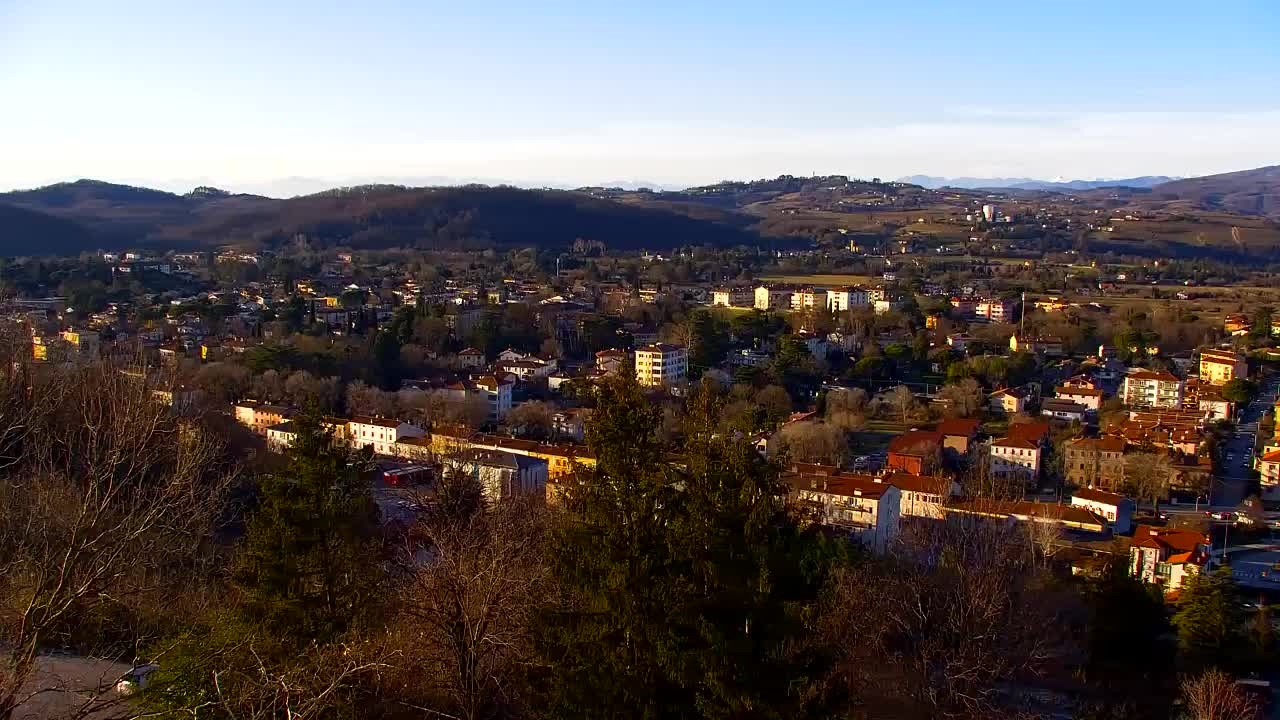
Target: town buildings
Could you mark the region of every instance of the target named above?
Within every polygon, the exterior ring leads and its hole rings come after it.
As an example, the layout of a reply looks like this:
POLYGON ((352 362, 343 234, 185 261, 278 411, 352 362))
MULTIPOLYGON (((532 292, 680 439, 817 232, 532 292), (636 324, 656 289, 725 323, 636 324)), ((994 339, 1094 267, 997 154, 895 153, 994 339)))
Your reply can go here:
POLYGON ((1125 478, 1125 457, 1126 442, 1122 436, 1107 435, 1097 438, 1076 438, 1064 447, 1063 469, 1067 482, 1078 487, 1112 490, 1120 487, 1125 478))
POLYGON ((638 383, 646 387, 668 386, 677 384, 686 378, 688 368, 687 350, 682 346, 665 343, 660 343, 637 348, 635 352, 635 370, 638 383))
POLYGON ((1144 582, 1157 585, 1167 592, 1179 589, 1189 575, 1200 572, 1208 559, 1209 538, 1203 534, 1192 530, 1157 527, 1140 524, 1135 528, 1130 548, 1130 572, 1144 582))
POLYGON ((1206 349, 1201 351, 1199 365, 1199 377, 1202 382, 1207 382, 1214 385, 1223 385, 1236 379, 1246 379, 1248 375, 1248 364, 1244 356, 1232 350, 1222 349, 1206 349))
POLYGON ((876 482, 867 476, 787 473, 781 478, 788 489, 787 503, 792 510, 817 522, 845 532, 876 552, 884 552, 898 531, 901 514, 901 492, 893 484, 876 482))
POLYGON ((1088 510, 1106 519, 1116 533, 1121 534, 1128 534, 1132 528, 1132 518, 1135 508, 1135 502, 1121 494, 1086 488, 1073 491, 1070 505, 1088 510))
POLYGON ((1123 402, 1130 407, 1180 409, 1183 404, 1184 381, 1165 371, 1136 370, 1125 375, 1121 396, 1123 402))

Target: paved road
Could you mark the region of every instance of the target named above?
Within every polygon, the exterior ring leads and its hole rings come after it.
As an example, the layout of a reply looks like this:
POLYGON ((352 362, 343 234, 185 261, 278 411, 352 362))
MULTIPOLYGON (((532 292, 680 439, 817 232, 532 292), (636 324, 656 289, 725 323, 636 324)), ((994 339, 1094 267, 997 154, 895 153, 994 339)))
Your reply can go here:
POLYGON ((1248 484, 1253 477, 1252 463, 1259 420, 1273 404, 1280 378, 1275 378, 1265 381, 1257 398, 1240 412, 1236 432, 1227 442, 1223 451, 1220 473, 1212 488, 1212 504, 1227 509, 1236 507, 1245 498, 1248 484))

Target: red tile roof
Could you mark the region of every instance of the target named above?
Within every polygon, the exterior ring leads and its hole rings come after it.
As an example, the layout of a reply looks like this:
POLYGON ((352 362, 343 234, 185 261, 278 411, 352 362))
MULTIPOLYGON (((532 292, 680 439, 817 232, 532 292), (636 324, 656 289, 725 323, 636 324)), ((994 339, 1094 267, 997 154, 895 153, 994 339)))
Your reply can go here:
POLYGON ((976 434, 980 424, 979 419, 961 418, 953 418, 944 420, 938 424, 936 430, 944 436, 959 436, 972 437, 976 434))

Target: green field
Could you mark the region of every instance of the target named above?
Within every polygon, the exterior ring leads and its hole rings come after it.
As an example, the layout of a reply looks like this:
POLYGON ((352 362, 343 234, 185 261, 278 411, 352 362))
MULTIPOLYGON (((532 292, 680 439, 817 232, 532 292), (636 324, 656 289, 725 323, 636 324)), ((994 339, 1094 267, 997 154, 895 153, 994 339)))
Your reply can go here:
POLYGON ((799 275, 784 275, 763 275, 756 279, 760 281, 767 282, 826 287, 831 287, 849 285, 867 284, 880 280, 880 276, 849 274, 821 274, 799 275))

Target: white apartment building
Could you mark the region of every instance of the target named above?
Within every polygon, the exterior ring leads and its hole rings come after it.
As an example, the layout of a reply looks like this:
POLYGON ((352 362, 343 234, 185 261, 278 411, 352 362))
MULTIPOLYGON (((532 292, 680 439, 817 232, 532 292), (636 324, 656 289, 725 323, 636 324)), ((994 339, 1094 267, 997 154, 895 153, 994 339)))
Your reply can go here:
POLYGON ((975 316, 992 322, 1004 323, 1012 320, 1014 308, 1013 303, 999 299, 983 299, 976 304, 974 311, 975 316))
POLYGON ((489 407, 489 416, 491 420, 497 421, 504 417, 512 409, 512 390, 515 384, 515 380, 511 375, 501 374, 495 374, 474 378, 473 382, 478 390, 484 393, 489 407))
POLYGON ((901 491, 890 482, 877 482, 868 476, 791 474, 782 477, 788 488, 787 502, 795 510, 811 514, 820 523, 847 532, 875 552, 884 552, 899 529, 901 513, 901 491))
POLYGON ((355 416, 348 423, 348 435, 351 445, 358 448, 369 446, 375 454, 393 456, 399 454, 396 442, 409 437, 419 438, 425 437, 426 433, 423 429, 409 423, 390 418, 362 416, 355 416))
POLYGON ((1201 381, 1215 385, 1223 385, 1235 379, 1246 379, 1248 374, 1248 364, 1244 356, 1232 350, 1223 350, 1207 349, 1200 352, 1199 377, 1201 381))
POLYGON ((792 294, 790 303, 792 310, 811 310, 815 308, 825 308, 828 304, 828 294, 826 290, 806 288, 792 294))
POLYGON ((868 306, 869 302, 867 290, 857 287, 840 287, 828 291, 827 296, 828 307, 835 312, 847 311, 853 308, 868 306))
POLYGON ((993 475, 1006 476, 1022 475, 1031 480, 1039 479, 1042 449, 1040 445, 1029 440, 1017 437, 1005 437, 992 441, 990 451, 990 469, 993 475))
POLYGON ((1170 373, 1145 370, 1137 370, 1126 375, 1122 389, 1122 401, 1127 405, 1133 407, 1153 407, 1173 409, 1180 409, 1183 403, 1184 389, 1184 382, 1170 373))
POLYGON ((735 288, 719 288, 712 291, 712 305, 724 307, 747 307, 752 305, 754 301, 755 295, 754 291, 750 288, 733 287, 735 288))
POLYGON ((791 306, 792 290, 761 285, 754 289, 754 308, 761 310, 768 310, 785 309, 791 306))
POLYGON ((682 346, 664 343, 659 343, 635 349, 635 370, 638 383, 643 386, 650 387, 675 384, 686 378, 688 367, 687 350, 682 346))

